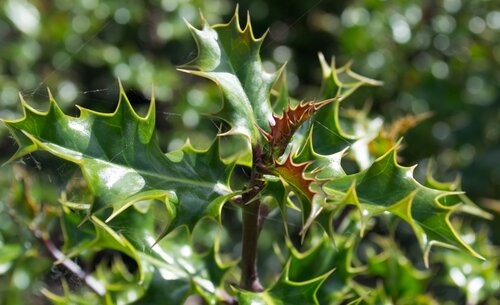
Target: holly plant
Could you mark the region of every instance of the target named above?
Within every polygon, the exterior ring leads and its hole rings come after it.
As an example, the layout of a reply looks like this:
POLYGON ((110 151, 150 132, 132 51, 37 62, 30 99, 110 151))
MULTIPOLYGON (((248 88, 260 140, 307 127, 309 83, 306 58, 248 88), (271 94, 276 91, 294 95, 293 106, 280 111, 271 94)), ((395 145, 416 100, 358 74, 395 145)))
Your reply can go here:
MULTIPOLYGON (((260 56, 265 37, 256 38, 249 19, 243 27, 237 14, 226 24, 209 25, 203 18, 201 29, 188 24, 198 48, 196 58, 177 70, 213 81, 221 93, 220 110, 212 115, 222 122, 217 136, 207 149, 195 148, 189 141, 180 149, 165 154, 155 131, 156 116, 154 93, 146 114, 138 115, 121 85, 118 104, 114 113, 102 113, 80 107, 77 117, 65 114, 49 92, 49 108, 45 113, 34 109, 21 98, 24 115, 21 119, 3 121, 20 147, 11 160, 15 179, 11 186, 7 209, 19 227, 31 234, 36 252, 29 258, 21 246, 4 245, 0 253, 0 262, 13 262, 19 256, 31 262, 33 258, 44 257, 44 268, 59 268, 65 272, 57 284, 35 287, 54 304, 281 304, 437 304, 436 296, 427 288, 432 280, 428 267, 434 264, 429 255, 433 245, 454 249, 474 264, 481 265, 483 257, 462 238, 449 218, 456 213, 489 217, 465 196, 458 183, 439 183, 430 176, 422 184, 413 177, 414 166, 407 167, 399 164, 398 151, 403 147, 401 135, 423 118, 409 116, 392 124, 385 124, 366 110, 345 109, 345 100, 360 87, 383 85, 351 70, 351 63, 339 67, 334 60, 328 63, 320 53, 322 85, 315 99, 301 99, 288 95, 285 66, 274 72, 266 71, 260 56), (38 150, 52 155, 44 166, 71 169, 74 163, 81 170, 72 176, 68 174, 63 190, 29 174, 17 160, 26 159, 38 150), (36 196, 35 187, 55 190, 58 196, 36 196), (394 239, 402 226, 404 234, 407 250, 394 239)), ((466 298, 476 303, 494 295, 494 285, 486 292, 472 296, 469 289, 466 298)), ((491 278, 499 279, 493 260, 488 266, 491 278)))

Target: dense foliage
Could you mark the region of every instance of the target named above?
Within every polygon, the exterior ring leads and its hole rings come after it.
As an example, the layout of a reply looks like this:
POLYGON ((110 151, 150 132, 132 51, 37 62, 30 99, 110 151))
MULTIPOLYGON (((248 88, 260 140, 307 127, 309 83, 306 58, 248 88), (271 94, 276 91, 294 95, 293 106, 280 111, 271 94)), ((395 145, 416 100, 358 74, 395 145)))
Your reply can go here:
MULTIPOLYGON (((288 90, 294 84, 284 67, 273 70, 260 56, 265 37, 255 38, 249 16, 246 24, 239 20, 237 12, 228 24, 211 26, 203 18, 200 28, 188 26, 198 46, 197 57, 178 70, 213 80, 217 86, 204 83, 186 96, 190 105, 197 105, 201 94, 207 110, 217 113, 202 123, 197 112, 184 112, 183 121, 186 126, 215 125, 211 130, 193 134, 195 147, 188 142, 181 147, 172 140, 166 155, 161 148, 169 128, 158 133, 156 127, 164 118, 157 115, 154 91, 147 111, 137 111, 120 83, 118 106, 112 114, 80 108, 77 116, 67 115, 49 92, 50 107, 45 113, 34 109, 21 98, 24 117, 4 121, 19 145, 2 179, 2 215, 0 262, 3 283, 2 304, 39 303, 49 300, 56 304, 182 304, 187 298, 190 303, 289 304, 443 304, 447 303, 496 304, 500 282, 496 248, 489 243, 487 229, 469 225, 471 217, 492 218, 461 192, 459 180, 446 184, 433 179, 431 165, 420 184, 413 176, 414 168, 400 165, 401 135, 429 115, 419 111, 386 125, 366 108, 359 110, 344 107, 347 98, 362 86, 378 86, 382 83, 352 72, 351 63, 339 65, 320 56, 321 89, 288 90), (456 248, 430 252, 433 245, 456 248), (36 174, 29 165, 45 169, 36 174), (218 87, 223 103, 216 103, 218 87)), ((160 97, 172 88, 162 83, 158 91, 160 97)), ((391 91, 395 81, 384 77, 391 91)))

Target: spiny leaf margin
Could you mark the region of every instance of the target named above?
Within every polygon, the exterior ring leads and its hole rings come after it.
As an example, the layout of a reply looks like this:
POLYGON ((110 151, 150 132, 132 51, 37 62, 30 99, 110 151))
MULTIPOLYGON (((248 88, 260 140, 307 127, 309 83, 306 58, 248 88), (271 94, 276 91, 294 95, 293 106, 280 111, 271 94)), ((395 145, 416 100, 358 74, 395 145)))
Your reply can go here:
POLYGON ((79 107, 80 113, 78 117, 69 116, 63 113, 49 91, 50 106, 46 112, 41 112, 29 106, 21 96, 24 116, 16 120, 1 120, 9 129, 20 146, 18 152, 12 157, 11 161, 37 150, 44 150, 55 156, 79 165, 85 178, 96 197, 91 209, 92 214, 106 208, 113 207, 113 212, 105 221, 111 220, 136 202, 155 199, 164 203, 171 218, 170 229, 185 225, 191 230, 202 217, 209 217, 219 220, 221 210, 224 203, 235 194, 229 187, 229 180, 234 164, 226 164, 219 158, 219 142, 214 143, 207 150, 195 150, 188 141, 182 149, 168 154, 161 152, 155 135, 155 102, 153 97, 148 112, 144 117, 140 117, 132 107, 120 82, 120 98, 114 113, 102 113, 79 107))
POLYGON ((397 151, 400 141, 382 156, 376 159, 374 163, 367 169, 358 173, 335 178, 325 183, 323 188, 328 195, 327 204, 324 206, 325 210, 337 208, 342 205, 354 205, 361 214, 362 227, 370 217, 387 212, 395 215, 409 223, 415 233, 423 252, 424 263, 428 266, 428 256, 432 246, 437 245, 445 247, 458 248, 466 251, 478 258, 483 259, 483 257, 463 241, 450 222, 450 217, 457 209, 461 203, 450 206, 442 204, 441 200, 446 200, 446 198, 456 196, 457 192, 439 190, 423 186, 414 178, 413 173, 415 166, 409 167, 404 167, 397 162, 397 151))
POLYGON ((179 67, 179 71, 209 79, 216 83, 221 90, 223 97, 223 104, 217 115, 228 122, 231 126, 230 130, 221 135, 242 135, 253 145, 261 141, 260 129, 269 131, 269 124, 274 125, 274 119, 270 100, 271 90, 281 74, 284 66, 273 73, 266 72, 260 58, 260 49, 267 33, 263 34, 260 38, 255 38, 250 19, 249 13, 247 13, 247 23, 243 29, 240 24, 238 8, 236 8, 235 13, 229 23, 223 24, 209 25, 205 18, 201 16, 203 25, 201 30, 197 29, 187 22, 187 24, 197 45, 198 53, 197 57, 190 62, 179 67))

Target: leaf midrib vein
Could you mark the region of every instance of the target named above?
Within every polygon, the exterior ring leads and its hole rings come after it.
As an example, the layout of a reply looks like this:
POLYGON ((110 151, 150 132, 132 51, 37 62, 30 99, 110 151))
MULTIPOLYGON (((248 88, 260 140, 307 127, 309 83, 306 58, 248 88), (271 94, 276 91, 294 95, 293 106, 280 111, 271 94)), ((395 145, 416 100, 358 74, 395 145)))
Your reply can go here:
MULTIPOLYGON (((54 143, 48 142, 41 142, 45 146, 48 144, 64 148, 63 149, 81 154, 83 158, 89 159, 103 163, 112 164, 112 166, 124 168, 128 170, 130 169, 142 175, 147 176, 163 179, 165 181, 174 181, 180 183, 195 185, 202 187, 207 188, 213 189, 217 183, 211 182, 206 182, 195 180, 186 179, 165 175, 158 174, 150 171, 146 171, 141 169, 137 169, 132 167, 127 167, 122 164, 112 162, 108 160, 103 160, 102 158, 91 156, 82 152, 59 145, 54 143)), ((80 162, 79 166, 85 167, 85 165, 80 162)), ((71 162, 72 160, 67 159, 71 162)))

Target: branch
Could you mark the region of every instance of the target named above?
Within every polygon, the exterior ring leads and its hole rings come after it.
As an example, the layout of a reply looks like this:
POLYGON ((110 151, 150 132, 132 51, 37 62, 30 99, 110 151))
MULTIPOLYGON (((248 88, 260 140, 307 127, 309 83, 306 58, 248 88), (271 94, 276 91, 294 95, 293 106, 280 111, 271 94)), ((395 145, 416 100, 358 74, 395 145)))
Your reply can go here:
MULTIPOLYGON (((34 237, 40 240, 55 261, 60 263, 73 273, 87 285, 92 290, 101 297, 105 295, 106 290, 103 284, 99 282, 96 278, 91 275, 86 273, 80 266, 65 256, 63 252, 59 250, 48 237, 44 235, 42 231, 26 221, 22 220, 13 207, 14 205, 12 194, 7 203, 7 212, 14 222, 23 227, 27 227, 34 237)), ((29 184, 30 182, 28 175, 21 167, 14 167, 15 172, 20 173, 21 179, 24 183, 29 184)), ((30 198, 26 193, 31 189, 29 186, 24 189, 24 198, 28 204, 29 207, 33 209, 33 213, 38 212, 36 205, 32 204, 28 198, 30 198)))
POLYGON ((34 234, 34 236, 42 242, 48 252, 52 257, 54 259, 66 268, 80 279, 92 290, 101 297, 105 295, 106 290, 103 284, 97 279, 91 275, 86 273, 80 266, 70 259, 65 256, 65 254, 56 247, 51 240, 45 237, 42 231, 31 226, 29 226, 30 231, 34 234))
POLYGON ((262 155, 259 147, 253 148, 253 164, 250 183, 248 191, 242 194, 243 214, 243 228, 242 243, 241 280, 240 284, 242 288, 251 291, 263 291, 263 288, 258 278, 257 267, 257 243, 262 221, 260 213, 260 200, 257 199, 258 193, 262 190, 264 183, 262 179, 262 175, 257 169, 262 162, 262 155))

